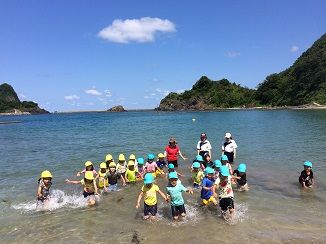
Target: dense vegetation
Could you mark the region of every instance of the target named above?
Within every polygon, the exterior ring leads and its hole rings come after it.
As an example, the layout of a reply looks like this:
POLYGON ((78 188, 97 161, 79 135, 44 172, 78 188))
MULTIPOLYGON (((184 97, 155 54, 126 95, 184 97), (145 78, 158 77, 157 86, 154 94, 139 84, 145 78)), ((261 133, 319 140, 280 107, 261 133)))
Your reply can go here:
POLYGON ((31 101, 25 101, 21 102, 13 88, 9 84, 5 83, 1 85, 0 86, 0 113, 9 113, 14 111, 14 109, 17 109, 23 112, 29 112, 33 114, 45 113, 49 113, 47 111, 38 107, 38 104, 31 101))
POLYGON ((303 53, 291 67, 278 74, 273 74, 267 77, 263 83, 259 84, 256 93, 256 99, 260 101, 261 104, 278 106, 285 105, 300 105, 315 102, 322 104, 326 104, 326 33, 321 38, 314 43, 307 51, 303 53))
POLYGON ((218 81, 211 80, 205 76, 202 76, 191 89, 181 94, 171 93, 161 101, 161 103, 158 109, 161 110, 178 110, 197 109, 201 110, 219 108, 233 107, 246 106, 252 106, 256 105, 255 96, 255 92, 254 90, 242 87, 238 84, 229 82, 226 78, 218 81))
POLYGON ((308 50, 301 55, 291 67, 280 73, 269 75, 262 83, 258 85, 257 90, 250 89, 242 87, 225 79, 218 81, 213 81, 204 76, 200 78, 192 88, 192 89, 180 94, 175 93, 171 93, 164 98, 157 109, 160 110, 180 110, 197 109, 201 110, 231 107, 250 107, 259 105, 276 106, 288 106, 308 104, 314 102, 321 104, 326 104, 326 33, 321 38, 314 43, 308 50))

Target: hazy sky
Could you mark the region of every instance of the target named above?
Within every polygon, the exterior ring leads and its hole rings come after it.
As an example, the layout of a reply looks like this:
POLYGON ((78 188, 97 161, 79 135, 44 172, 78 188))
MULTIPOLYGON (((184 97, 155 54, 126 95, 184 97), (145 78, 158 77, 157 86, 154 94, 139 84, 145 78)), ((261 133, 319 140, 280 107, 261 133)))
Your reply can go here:
POLYGON ((40 106, 50 111, 91 110, 102 110, 120 104, 127 108, 154 108, 169 91, 179 92, 190 89, 203 74, 214 80, 225 78, 253 89, 270 74, 281 71, 288 67, 326 31, 326 1, 288 0, 253 1, 247 0, 203 1, 175 0, 153 1, 130 0, 108 1, 84 1, 80 0, 58 1, 41 0, 35 1, 0 0, 0 83, 6 82, 12 85, 22 100, 30 100, 38 102, 40 106))

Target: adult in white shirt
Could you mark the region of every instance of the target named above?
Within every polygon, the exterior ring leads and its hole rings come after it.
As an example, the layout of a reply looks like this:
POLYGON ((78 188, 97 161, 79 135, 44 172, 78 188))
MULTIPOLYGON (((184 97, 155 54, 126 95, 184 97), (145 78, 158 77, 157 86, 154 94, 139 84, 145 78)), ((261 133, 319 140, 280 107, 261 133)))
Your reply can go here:
POLYGON ((225 141, 222 146, 222 154, 226 155, 230 164, 233 164, 234 160, 236 157, 236 153, 237 145, 236 143, 232 138, 231 132, 230 134, 229 132, 225 134, 225 141))
POLYGON ((207 153, 211 156, 212 156, 211 154, 211 150, 212 148, 210 143, 207 139, 207 137, 206 133, 201 133, 200 140, 199 142, 198 140, 197 147, 197 151, 198 155, 200 155, 204 158, 207 153))

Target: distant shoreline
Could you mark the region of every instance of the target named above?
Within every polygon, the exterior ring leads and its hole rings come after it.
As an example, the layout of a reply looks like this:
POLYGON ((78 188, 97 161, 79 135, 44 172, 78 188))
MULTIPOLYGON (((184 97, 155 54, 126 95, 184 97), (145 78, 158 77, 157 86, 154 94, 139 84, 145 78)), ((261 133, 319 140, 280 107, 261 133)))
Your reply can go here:
MULTIPOLYGON (((250 107, 242 107, 226 108, 222 108, 197 110, 193 109, 181 110, 169 110, 147 109, 132 109, 121 112, 119 111, 95 110, 86 110, 66 111, 56 111, 49 114, 59 114, 82 113, 114 113, 137 112, 151 112, 149 111, 158 112, 207 112, 230 111, 240 111, 261 110, 265 111, 272 110, 322 110, 326 109, 326 105, 300 105, 298 106, 280 106, 272 107, 268 106, 250 107)), ((23 113, 19 114, 15 113, 0 113, 0 116, 8 116, 15 115, 13 116, 24 115, 32 115, 34 114, 27 113, 23 113)))

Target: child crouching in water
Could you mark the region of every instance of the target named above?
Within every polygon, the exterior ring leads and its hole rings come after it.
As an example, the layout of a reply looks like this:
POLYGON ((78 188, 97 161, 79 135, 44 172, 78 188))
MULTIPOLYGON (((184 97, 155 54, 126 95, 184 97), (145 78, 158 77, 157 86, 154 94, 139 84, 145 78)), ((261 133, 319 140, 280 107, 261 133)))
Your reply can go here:
POLYGON ((242 164, 244 163, 240 164, 236 170, 234 170, 233 174, 236 178, 236 183, 238 192, 239 191, 248 191, 249 189, 246 178, 246 164, 242 164))
POLYGON ((216 180, 216 185, 218 189, 219 201, 219 205, 222 211, 222 215, 224 219, 231 219, 234 215, 235 211, 234 206, 234 199, 233 201, 234 196, 231 182, 232 176, 230 176, 229 170, 228 166, 221 166, 220 171, 220 178, 216 180))
POLYGON ((52 175, 50 171, 46 170, 41 173, 41 176, 39 180, 38 180, 37 199, 37 206, 40 202, 43 203, 47 202, 49 201, 50 193, 50 188, 52 184, 51 179, 52 181, 52 175))
POLYGON ((186 211, 184 205, 184 200, 182 196, 182 192, 188 192, 192 194, 194 194, 193 193, 192 189, 188 189, 186 188, 181 184, 177 184, 178 178, 178 176, 176 172, 172 172, 168 174, 169 181, 169 185, 166 187, 168 200, 170 200, 173 219, 176 220, 180 217, 178 216, 185 217, 186 215, 186 211))
POLYGON ((301 173, 299 178, 299 182, 302 187, 305 188, 312 187, 314 183, 314 179, 312 169, 312 163, 310 161, 306 161, 305 163, 304 161, 304 169, 301 173))
POLYGON ((84 179, 83 179, 79 181, 71 181, 68 179, 66 179, 66 183, 73 184, 81 184, 83 187, 83 194, 84 198, 88 198, 87 201, 88 206, 92 206, 95 205, 96 201, 95 202, 94 196, 95 194, 98 195, 98 191, 94 177, 93 172, 91 171, 86 171, 85 174, 84 179))
POLYGON ((151 173, 147 173, 144 177, 144 183, 143 187, 142 187, 137 200, 136 206, 137 210, 140 206, 140 201, 144 196, 144 219, 155 219, 157 212, 157 199, 156 194, 157 192, 163 197, 165 201, 168 201, 168 199, 162 191, 161 192, 159 188, 157 185, 153 184, 154 182, 154 177, 151 173))

